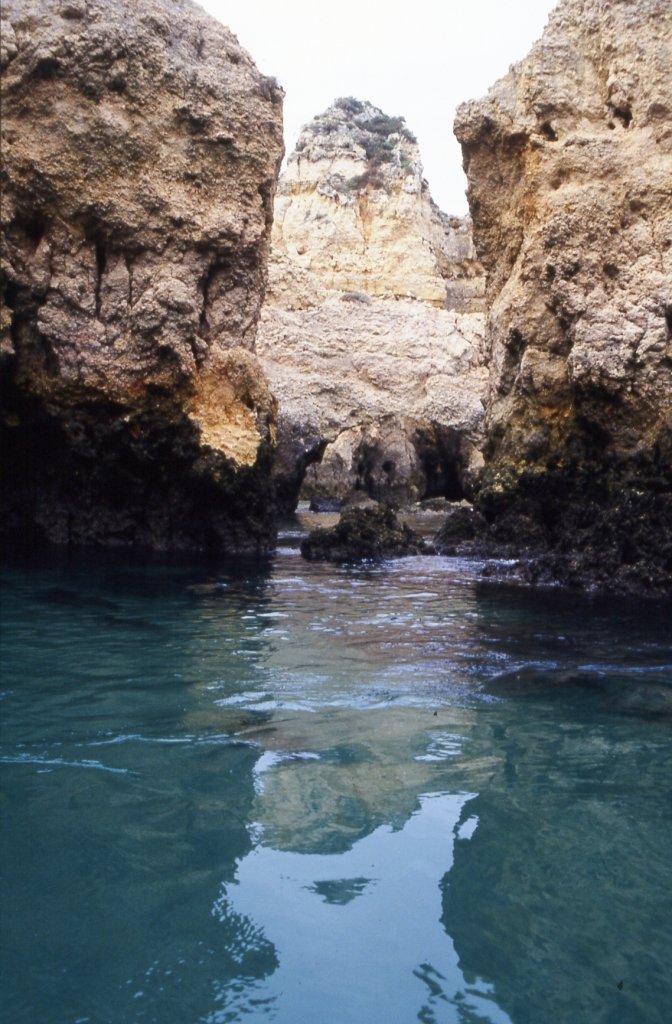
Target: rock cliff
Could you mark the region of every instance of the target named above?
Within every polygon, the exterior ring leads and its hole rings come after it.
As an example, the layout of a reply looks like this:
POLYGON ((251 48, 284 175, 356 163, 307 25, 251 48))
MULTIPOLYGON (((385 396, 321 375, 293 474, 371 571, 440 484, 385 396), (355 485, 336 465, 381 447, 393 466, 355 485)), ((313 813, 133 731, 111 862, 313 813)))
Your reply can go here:
POLYGON ((476 247, 487 273, 489 358, 491 373, 487 413, 488 444, 480 503, 499 539, 519 542, 526 536, 549 549, 544 571, 549 577, 629 591, 670 592, 672 579, 672 10, 668 0, 562 0, 529 56, 493 87, 486 98, 460 107, 455 132, 462 143, 476 247))
POLYGON ((280 182, 276 199, 268 289, 259 332, 258 351, 280 406, 276 475, 280 502, 292 507, 299 484, 305 497, 330 495, 343 498, 356 489, 398 504, 438 493, 460 498, 478 466, 486 371, 481 354, 484 278, 474 255, 469 222, 443 215, 432 201, 422 170, 417 144, 402 118, 391 117, 369 104, 350 98, 339 100, 304 129, 280 182))
POLYGON ((275 427, 275 404, 253 351, 264 287, 274 191, 282 148, 282 95, 274 81, 263 77, 232 34, 187 0, 5 0, 2 9, 2 453, 4 482, 0 523, 4 534, 63 543, 135 544, 157 548, 212 547, 230 551, 263 549, 272 531, 267 472, 275 427))
POLYGON ((390 117, 372 105, 350 97, 340 99, 303 129, 280 181, 274 209, 273 250, 276 261, 287 256, 295 268, 313 273, 327 290, 359 291, 385 298, 414 298, 436 306, 467 312, 483 311, 484 279, 482 269, 475 259, 469 221, 443 214, 433 202, 423 175, 417 142, 401 117, 390 117))

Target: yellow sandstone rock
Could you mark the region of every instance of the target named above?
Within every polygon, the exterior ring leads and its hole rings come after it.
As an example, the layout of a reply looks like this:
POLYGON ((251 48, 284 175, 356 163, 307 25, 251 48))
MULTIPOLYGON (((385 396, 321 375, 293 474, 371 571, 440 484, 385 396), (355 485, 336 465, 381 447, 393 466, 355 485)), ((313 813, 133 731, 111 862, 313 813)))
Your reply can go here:
POLYGON ((263 77, 232 34, 188 0, 72 0, 8 0, 2 4, 2 277, 3 473, 2 529, 60 543, 140 544, 152 547, 211 547, 229 550, 266 548, 272 537, 272 500, 267 471, 275 429, 275 405, 252 352, 264 289, 273 199, 282 148, 282 94, 274 81, 263 77))
POLYGON ((474 256, 469 222, 442 214, 432 201, 422 171, 417 143, 401 118, 388 117, 372 105, 346 97, 305 127, 280 182, 276 199, 268 288, 258 336, 258 352, 279 403, 279 446, 275 470, 290 507, 302 482, 303 496, 346 496, 355 489, 401 503, 437 493, 460 497, 478 470, 486 372, 482 356, 484 277, 474 256))

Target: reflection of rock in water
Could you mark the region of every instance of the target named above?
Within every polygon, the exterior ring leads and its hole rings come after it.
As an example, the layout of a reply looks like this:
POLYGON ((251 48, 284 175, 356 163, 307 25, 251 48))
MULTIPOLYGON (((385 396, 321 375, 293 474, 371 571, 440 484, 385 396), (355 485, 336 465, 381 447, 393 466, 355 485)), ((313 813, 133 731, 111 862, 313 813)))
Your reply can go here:
POLYGON ((256 810, 261 812, 266 840, 278 849, 307 852, 325 848, 334 853, 346 850, 386 819, 400 827, 417 807, 418 793, 427 782, 429 773, 426 765, 401 766, 367 758, 359 764, 340 760, 340 754, 336 752, 330 761, 307 762, 298 772, 294 766, 284 771, 282 764, 264 778, 264 791, 257 801, 256 810))
POLYGON ((317 881, 310 889, 323 898, 326 903, 345 905, 362 894, 370 884, 374 884, 372 879, 360 878, 317 881))
POLYGON ((471 842, 456 842, 453 866, 443 881, 443 924, 453 939, 465 975, 478 974, 494 985, 498 1001, 518 1024, 536 1024, 541 1015, 549 1021, 633 1024, 663 1024, 660 1007, 669 1005, 669 965, 672 961, 672 918, 669 911, 669 866, 672 861, 669 784, 672 773, 672 757, 666 723, 640 723, 582 703, 571 717, 558 720, 551 704, 531 705, 516 700, 517 717, 491 737, 503 759, 503 767, 467 809, 480 820, 471 842), (646 864, 647 882, 640 887, 632 865, 646 864), (556 731, 548 731, 547 715, 557 722, 556 731))
MULTIPOLYGON (((235 884, 225 889, 213 912, 226 903, 228 912, 249 922, 240 932, 253 937, 262 954, 271 943, 277 954, 277 971, 255 984, 254 996, 272 1008, 275 1024, 296 1024, 301 1021, 390 1021, 487 1020, 495 1024, 510 1024, 509 1017, 494 1004, 491 986, 473 978, 467 984, 459 968, 453 945, 440 924, 440 878, 450 869, 456 826, 470 794, 442 794, 419 796, 417 810, 401 829, 382 825, 343 854, 312 854, 285 852, 260 844, 238 864, 235 884), (329 1010, 324 1016, 327 993, 329 1010)), ((242 987, 233 980, 229 985, 233 999, 242 987)), ((299 776, 305 767, 293 762, 292 771, 299 776)))
MULTIPOLYGON (((277 849, 306 853, 321 852, 337 853, 350 849, 357 841, 385 823, 399 830, 419 806, 420 793, 450 788, 452 765, 444 759, 446 750, 458 755, 461 738, 474 714, 464 709, 451 709, 439 720, 423 710, 407 708, 399 711, 362 712, 348 709, 307 720, 277 718, 261 732, 247 731, 244 736, 257 739, 272 750, 257 762, 257 794, 253 814, 263 830, 264 842, 277 849)), ((497 766, 488 758, 473 760, 467 783, 476 790, 490 778, 497 766)), ((461 783, 464 788, 465 766, 461 761, 461 783)))
POLYGON ((644 682, 630 674, 589 670, 557 669, 551 670, 532 665, 527 665, 515 670, 502 673, 492 678, 484 689, 493 696, 514 696, 521 698, 561 701, 574 706, 592 704, 598 710, 647 718, 672 718, 672 687, 667 670, 648 672, 644 682))
POLYGON ((235 912, 223 892, 215 902, 212 909, 212 914, 221 923, 223 931, 220 937, 220 946, 225 950, 227 957, 247 975, 269 976, 278 968, 278 960, 275 949, 266 939, 262 930, 251 921, 235 912))

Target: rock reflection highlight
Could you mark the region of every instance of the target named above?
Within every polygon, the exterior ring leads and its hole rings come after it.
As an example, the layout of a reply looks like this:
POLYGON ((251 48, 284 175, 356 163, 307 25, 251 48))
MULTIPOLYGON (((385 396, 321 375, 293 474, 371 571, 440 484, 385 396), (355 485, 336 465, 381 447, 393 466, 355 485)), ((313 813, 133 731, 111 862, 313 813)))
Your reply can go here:
POLYGON ((473 728, 474 713, 466 709, 450 709, 436 717, 430 712, 413 708, 373 710, 342 709, 309 715, 274 716, 260 731, 248 730, 245 735, 267 748, 254 768, 255 788, 253 815, 262 831, 265 844, 283 852, 336 854, 347 852, 353 844, 386 823, 398 831, 420 806, 420 794, 468 786, 474 793, 498 768, 490 755, 476 756, 466 772, 462 763, 460 776, 451 773, 451 764, 462 748, 456 734, 464 735, 473 728))
POLYGON ((465 977, 483 975, 494 985, 499 1003, 517 1024, 536 1024, 540 1020, 602 1024, 664 1024, 668 1020, 672 953, 672 905, 669 882, 672 859, 672 752, 668 721, 646 722, 642 730, 597 696, 590 706, 584 693, 573 713, 566 700, 557 714, 558 695, 543 695, 535 707, 514 705, 498 716, 492 739, 500 756, 498 769, 467 809, 479 821, 468 842, 456 842, 453 867, 443 880, 443 923, 454 942, 465 977))
POLYGON ((291 552, 262 567, 133 565, 88 555, 79 565, 53 563, 5 574, 0 773, 3 777, 0 948, 3 1005, 9 1020, 55 1024, 104 1017, 112 1024, 411 1024, 540 1024, 668 1024, 672 923, 668 894, 672 844, 670 705, 672 665, 668 609, 553 592, 529 592, 477 582, 475 568, 455 559, 413 559, 357 569, 306 564, 291 552))
MULTIPOLYGON (((430 793, 417 796, 418 807, 400 828, 382 824, 342 852, 331 854, 299 853, 267 845, 265 827, 261 824, 258 845, 238 863, 233 884, 225 885, 213 911, 225 921, 231 914, 248 922, 247 929, 274 947, 279 967, 255 990, 273 1005, 273 1020, 287 1024, 311 1020, 350 1021, 378 1020, 383 1021, 489 1020, 495 1024, 511 1024, 509 1017, 495 1005, 492 987, 476 978, 467 983, 460 969, 454 946, 441 924, 440 881, 452 866, 456 830, 465 806, 474 794, 430 793)), ((278 811, 273 776, 277 773, 301 775, 308 766, 293 763, 290 769, 276 765, 269 769, 265 794, 275 810, 274 833, 299 832, 301 802, 284 803, 278 811), (280 829, 278 819, 284 811, 289 819, 280 829)), ((211 1017, 212 1024, 226 1018, 215 1013, 211 1017)))

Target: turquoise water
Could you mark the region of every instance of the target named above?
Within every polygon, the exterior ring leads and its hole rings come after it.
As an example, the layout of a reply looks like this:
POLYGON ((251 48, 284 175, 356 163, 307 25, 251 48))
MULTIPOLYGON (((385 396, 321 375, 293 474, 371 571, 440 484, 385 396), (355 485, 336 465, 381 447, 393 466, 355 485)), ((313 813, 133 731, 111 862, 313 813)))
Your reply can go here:
POLYGON ((450 558, 415 558, 362 569, 309 564, 287 547, 264 566, 136 564, 108 557, 14 565, 4 570, 0 747, 2 1019, 43 1024, 222 1024, 226 1022, 289 1024, 540 1024, 667 1024, 672 1003, 672 646, 669 606, 620 603, 553 591, 529 591, 478 582, 478 566, 450 558))

